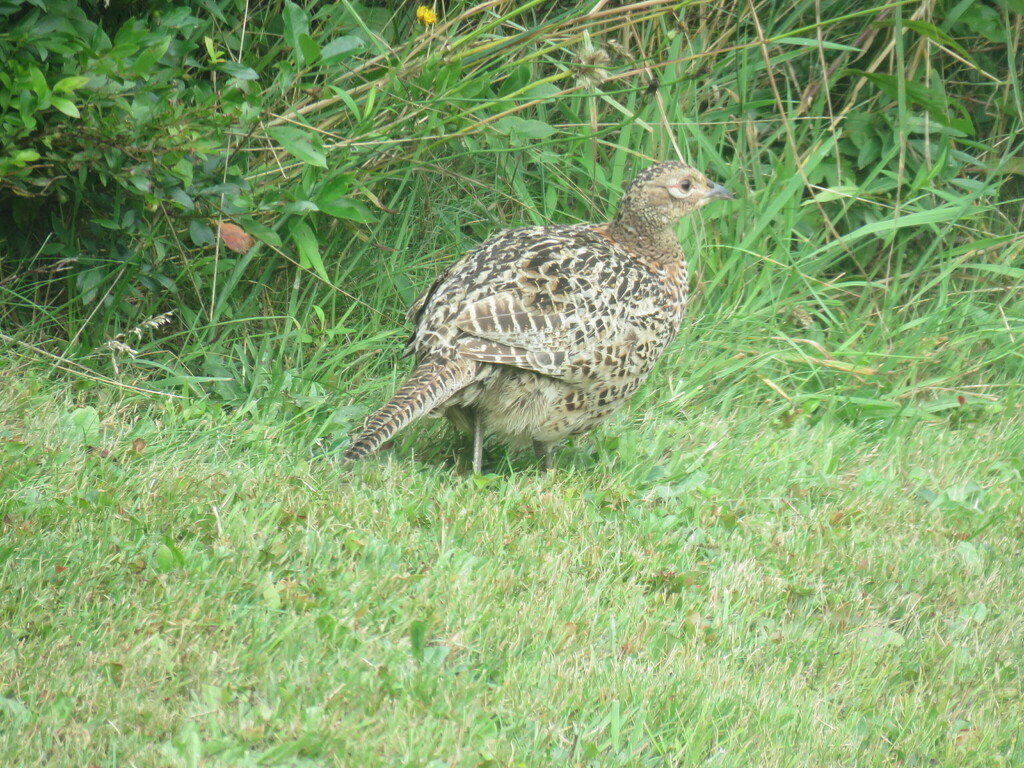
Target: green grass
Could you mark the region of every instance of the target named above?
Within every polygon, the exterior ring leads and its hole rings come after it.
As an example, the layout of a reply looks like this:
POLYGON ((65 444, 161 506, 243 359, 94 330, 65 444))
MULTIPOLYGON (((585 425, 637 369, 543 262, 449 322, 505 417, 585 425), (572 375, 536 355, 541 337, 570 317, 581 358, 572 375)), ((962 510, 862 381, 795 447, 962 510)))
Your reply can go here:
MULTIPOLYGON (((54 87, 62 77, 112 69, 127 93, 70 92, 96 133, 130 137, 97 146, 70 116, 28 92, 0 115, 20 147, 41 155, 0 179, 0 218, 32 210, 36 223, 0 234, 0 446, 0 766, 28 766, 778 766, 1024 767, 1024 407, 1024 231, 1020 43, 1024 21, 1008 4, 881 2, 853 13, 840 1, 762 0, 737 8, 685 2, 595 4, 449 2, 429 29, 407 4, 265 2, 241 18, 227 0, 213 0, 164 24, 143 9, 138 23, 98 14, 112 44, 79 31, 82 56, 49 55, 29 13, 6 41, 54 87), (681 156, 739 194, 680 227, 694 293, 682 331, 654 374, 619 418, 556 450, 557 471, 540 473, 529 456, 489 449, 483 478, 466 474, 466 442, 437 421, 414 424, 379 455, 351 467, 337 459, 365 412, 383 402, 410 368, 401 355, 404 309, 451 259, 501 226, 604 220, 629 177, 648 162, 681 156), (218 219, 231 219, 260 241, 243 255, 211 242, 218 219), (86 135, 88 151, 44 139, 86 135), (17 122, 33 107, 42 127, 17 122)), ((30 67, 13 80, 43 90, 30 67)))
POLYGON ((1024 561, 1020 509, 1024 491, 1024 414, 1012 407, 963 420, 855 420, 801 413, 755 398, 717 414, 699 395, 680 411, 677 394, 652 386, 629 414, 561 451, 558 472, 537 472, 525 458, 495 456, 498 474, 474 480, 443 458, 462 444, 447 436, 431 448, 426 426, 407 447, 430 455, 426 464, 401 453, 349 467, 303 456, 279 424, 248 421, 213 407, 55 382, 35 365, 7 366, 0 410, 2 541, 0 548, 0 761, 5 765, 812 766, 835 765, 1016 766, 1024 762, 1018 731, 1024 718, 1024 561))

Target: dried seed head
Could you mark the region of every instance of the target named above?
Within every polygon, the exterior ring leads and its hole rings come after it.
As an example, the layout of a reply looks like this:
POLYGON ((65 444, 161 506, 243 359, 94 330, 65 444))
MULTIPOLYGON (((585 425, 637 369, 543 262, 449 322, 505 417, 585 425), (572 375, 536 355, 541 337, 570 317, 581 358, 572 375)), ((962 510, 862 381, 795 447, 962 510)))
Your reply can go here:
POLYGON ((606 68, 611 62, 611 58, 607 51, 602 48, 595 48, 587 42, 581 49, 575 67, 577 80, 583 85, 590 88, 597 88, 610 77, 606 68))

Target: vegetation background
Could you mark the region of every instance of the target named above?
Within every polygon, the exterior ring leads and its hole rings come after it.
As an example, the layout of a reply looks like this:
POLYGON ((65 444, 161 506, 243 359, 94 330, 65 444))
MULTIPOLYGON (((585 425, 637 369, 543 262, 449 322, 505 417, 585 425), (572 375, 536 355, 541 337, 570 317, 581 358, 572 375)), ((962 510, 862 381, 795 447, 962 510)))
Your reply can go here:
POLYGON ((90 2, 0 0, 0 762, 5 765, 802 766, 1022 766, 1024 708, 1024 412, 1024 115, 1021 0, 901 0, 857 6, 835 0, 509 2, 90 2), (402 378, 403 309, 450 259, 501 226, 605 219, 636 169, 679 154, 739 195, 680 228, 695 268, 690 315, 680 338, 624 416, 560 451, 556 473, 537 472, 526 457, 492 452, 493 475, 466 477, 463 442, 435 423, 408 430, 384 456, 349 468, 337 463, 351 430, 402 378))

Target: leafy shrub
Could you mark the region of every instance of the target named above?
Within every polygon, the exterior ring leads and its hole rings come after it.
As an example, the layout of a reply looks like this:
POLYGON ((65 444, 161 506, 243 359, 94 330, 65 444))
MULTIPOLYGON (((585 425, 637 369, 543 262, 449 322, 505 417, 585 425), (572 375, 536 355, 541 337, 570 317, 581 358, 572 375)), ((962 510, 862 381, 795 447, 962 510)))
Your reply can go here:
MULTIPOLYGON (((6 150, 0 158, 0 225, 8 255, 2 266, 8 275, 34 271, 47 284, 56 270, 67 270, 70 282, 61 293, 75 298, 65 309, 74 317, 77 306, 89 310, 99 304, 128 319, 153 308, 150 297, 175 288, 176 215, 209 215, 221 205, 221 196, 241 197, 248 186, 225 150, 224 135, 245 110, 245 102, 214 86, 215 69, 203 60, 199 36, 210 27, 183 8, 171 8, 144 21, 129 19, 110 35, 75 3, 57 0, 33 5, 5 2, 0 9, 8 24, 0 40, 0 55, 8 64, 0 73, 0 133, 6 150)), ((210 239, 208 227, 193 227, 193 239, 210 239)))

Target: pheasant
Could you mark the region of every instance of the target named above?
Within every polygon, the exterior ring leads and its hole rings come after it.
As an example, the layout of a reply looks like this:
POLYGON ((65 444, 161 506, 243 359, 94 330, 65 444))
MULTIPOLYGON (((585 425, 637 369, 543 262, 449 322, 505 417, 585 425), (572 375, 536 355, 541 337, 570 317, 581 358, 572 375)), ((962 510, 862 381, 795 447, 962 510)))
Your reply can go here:
POLYGON ((688 267, 673 226, 683 217, 715 199, 734 199, 732 193, 683 162, 671 161, 646 168, 627 186, 611 223, 525 227, 497 233, 444 271, 411 307, 407 317, 415 328, 405 352, 418 360, 414 371, 389 402, 369 417, 344 454, 346 459, 355 460, 371 454, 398 431, 423 415, 444 415, 459 428, 473 433, 473 470, 480 475, 484 435, 493 434, 514 446, 532 444, 544 467, 551 467, 551 447, 561 439, 587 431, 620 409, 644 381, 679 329, 688 295, 688 267))

